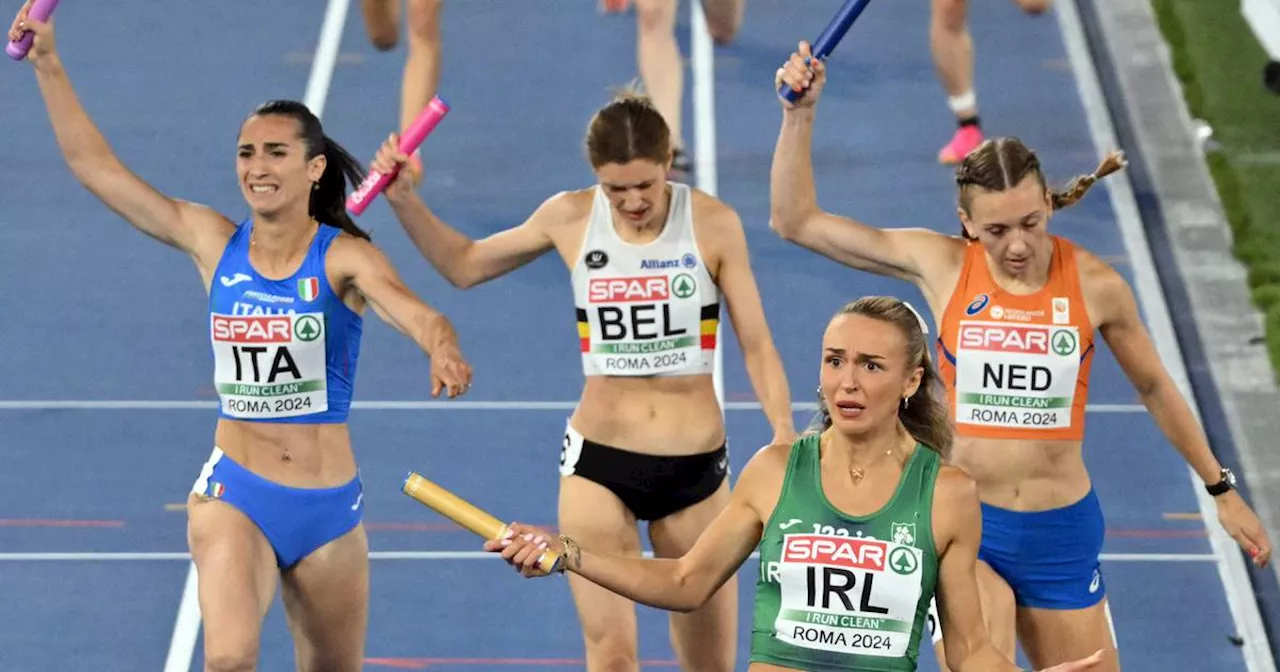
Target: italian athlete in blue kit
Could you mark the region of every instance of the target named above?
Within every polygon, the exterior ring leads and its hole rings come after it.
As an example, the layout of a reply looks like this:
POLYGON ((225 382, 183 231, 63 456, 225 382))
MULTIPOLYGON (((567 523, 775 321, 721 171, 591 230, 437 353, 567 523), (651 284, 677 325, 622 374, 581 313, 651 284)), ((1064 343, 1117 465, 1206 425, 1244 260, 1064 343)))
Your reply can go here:
POLYGON ((189 500, 188 540, 199 577, 199 601, 204 628, 205 670, 255 669, 262 621, 280 584, 299 670, 353 671, 361 669, 368 613, 368 545, 362 525, 362 489, 346 423, 357 362, 364 309, 368 306, 412 339, 431 357, 432 395, 444 390, 451 397, 466 391, 472 378, 449 320, 417 299, 343 208, 347 182, 364 178, 357 161, 324 134, 318 119, 303 104, 279 100, 258 107, 238 129, 236 173, 252 216, 238 224, 203 206, 165 196, 125 168, 78 101, 54 47, 53 26, 26 19, 31 2, 25 3, 9 33, 12 40, 29 30, 36 35, 29 55, 59 146, 74 176, 106 205, 144 233, 191 255, 209 292, 210 330, 220 408, 213 453, 196 481, 189 500))

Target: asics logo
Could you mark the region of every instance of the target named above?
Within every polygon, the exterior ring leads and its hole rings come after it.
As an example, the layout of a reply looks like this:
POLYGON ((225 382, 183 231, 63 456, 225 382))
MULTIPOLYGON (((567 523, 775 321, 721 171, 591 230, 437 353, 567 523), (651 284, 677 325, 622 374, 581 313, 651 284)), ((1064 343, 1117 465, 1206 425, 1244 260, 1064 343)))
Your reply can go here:
POLYGON ((231 287, 240 283, 252 280, 252 276, 242 273, 236 273, 230 278, 221 275, 220 280, 221 284, 225 287, 231 287))

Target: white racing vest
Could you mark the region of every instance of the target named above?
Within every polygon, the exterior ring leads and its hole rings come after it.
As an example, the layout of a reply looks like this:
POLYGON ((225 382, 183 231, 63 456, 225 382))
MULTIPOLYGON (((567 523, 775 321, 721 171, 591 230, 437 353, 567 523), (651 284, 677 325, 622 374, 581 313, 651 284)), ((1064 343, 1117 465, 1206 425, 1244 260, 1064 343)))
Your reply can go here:
POLYGON ((712 374, 721 295, 695 245, 692 217, 692 194, 687 184, 669 183, 671 190, 668 218, 658 239, 644 245, 624 242, 614 229, 611 203, 598 185, 580 254, 571 272, 584 375, 657 376, 712 374))

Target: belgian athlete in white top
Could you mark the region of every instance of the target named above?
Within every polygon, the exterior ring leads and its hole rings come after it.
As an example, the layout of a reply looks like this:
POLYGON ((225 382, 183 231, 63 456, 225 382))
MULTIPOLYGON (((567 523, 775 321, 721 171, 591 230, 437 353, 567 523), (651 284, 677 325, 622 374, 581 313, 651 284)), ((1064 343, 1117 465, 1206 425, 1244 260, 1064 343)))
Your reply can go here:
MULTIPOLYGON (((711 376, 721 290, 727 302, 751 381, 774 432, 773 442, 789 444, 795 435, 788 383, 770 334, 749 261, 744 231, 736 212, 712 196, 666 179, 673 158, 670 131, 661 114, 646 98, 624 93, 595 113, 586 136, 587 155, 600 183, 588 188, 555 194, 521 225, 475 242, 444 224, 406 185, 392 184, 387 194, 391 206, 424 257, 455 286, 466 288, 497 278, 555 249, 570 268, 586 379, 581 401, 568 423, 562 447, 559 528, 593 548, 614 554, 641 553, 637 520, 649 520, 649 538, 658 557, 681 557, 729 501, 726 434, 711 376)), ((570 581, 583 628, 588 669, 638 670, 635 610, 633 602, 572 575, 570 581)), ((738 628, 736 586, 731 580, 703 607, 689 614, 672 614, 672 645, 684 671, 734 670, 738 628)), ((376 171, 394 170, 406 161, 393 134, 372 164, 376 171)))

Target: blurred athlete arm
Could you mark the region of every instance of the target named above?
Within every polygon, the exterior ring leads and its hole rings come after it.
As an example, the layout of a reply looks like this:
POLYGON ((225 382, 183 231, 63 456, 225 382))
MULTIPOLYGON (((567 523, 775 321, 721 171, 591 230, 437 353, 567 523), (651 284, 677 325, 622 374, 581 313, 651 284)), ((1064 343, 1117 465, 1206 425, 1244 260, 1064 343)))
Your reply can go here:
POLYGON ((976 575, 976 563, 981 534, 981 511, 975 482, 966 474, 955 467, 943 466, 936 482, 932 514, 935 544, 939 558, 936 598, 941 629, 944 634, 946 665, 953 672, 1019 672, 1019 668, 1000 654, 990 642, 982 613, 976 575))
POLYGON ((424 302, 406 287, 396 271, 384 254, 370 242, 353 236, 342 235, 331 244, 327 258, 334 274, 365 297, 379 317, 413 340, 431 358, 432 396, 437 396, 443 389, 451 398, 466 391, 471 383, 472 371, 462 355, 457 332, 447 317, 424 302))
MULTIPOLYGON (((1099 330, 1119 364, 1139 394, 1142 402, 1164 435, 1207 486, 1221 481, 1221 465, 1214 455, 1187 401, 1166 369, 1141 318, 1136 300, 1130 287, 1123 277, 1106 263, 1090 254, 1079 254, 1082 275, 1090 280, 1084 285, 1088 302, 1099 310, 1099 330)), ((1264 526, 1237 491, 1233 489, 1215 497, 1220 521, 1228 533, 1248 552, 1256 566, 1266 566, 1273 547, 1264 526)))
POLYGON ((948 270, 942 261, 953 260, 958 266, 962 247, 957 239, 927 229, 915 228, 882 229, 824 211, 818 206, 812 161, 812 139, 816 105, 826 81, 825 63, 815 59, 812 72, 805 67, 804 58, 810 55, 807 43, 803 43, 780 71, 776 85, 800 83, 806 92, 796 105, 784 104, 783 120, 773 156, 770 178, 771 228, 783 238, 852 268, 934 287, 948 270))
POLYGON ((730 207, 715 201, 710 216, 703 219, 712 235, 708 237, 717 246, 720 258, 717 281, 724 294, 732 322, 743 353, 745 366, 757 397, 774 432, 772 443, 790 444, 796 437, 789 385, 781 359, 773 340, 751 265, 747 242, 740 218, 730 207))
POLYGON ((469 288, 501 276, 529 263, 553 248, 553 243, 545 228, 559 212, 556 196, 545 202, 522 224, 475 241, 446 224, 413 192, 388 198, 395 214, 418 250, 444 278, 456 287, 469 288))
POLYGON ((485 542, 485 550, 499 553, 526 576, 541 576, 536 563, 541 554, 538 539, 565 557, 565 568, 619 595, 649 606, 670 611, 688 612, 699 608, 738 570, 759 543, 767 515, 761 515, 760 501, 768 495, 776 501, 784 474, 789 445, 772 445, 760 450, 745 467, 733 491, 731 501, 704 531, 687 554, 678 559, 601 555, 581 548, 569 538, 557 538, 545 531, 519 524, 512 525, 514 534, 505 546, 502 540, 485 542))
MULTIPOLYGON (((397 178, 386 190, 385 195, 398 220, 418 250, 440 274, 456 287, 467 288, 492 280, 531 262, 555 246, 548 233, 549 227, 571 216, 571 205, 563 193, 546 200, 527 220, 518 226, 496 233, 478 241, 470 239, 441 220, 414 191, 397 178)), ((384 142, 371 166, 373 170, 385 173, 397 167, 403 169, 409 158, 398 150, 398 135, 393 134, 384 142)))
POLYGON ((234 224, 208 207, 171 198, 159 192, 128 169, 117 156, 80 102, 56 50, 52 23, 41 23, 26 18, 27 3, 19 16, 35 34, 35 42, 28 57, 33 63, 36 77, 58 145, 73 176, 108 207, 142 232, 172 247, 185 251, 194 258, 206 276, 211 275, 227 239, 234 229, 234 224))

